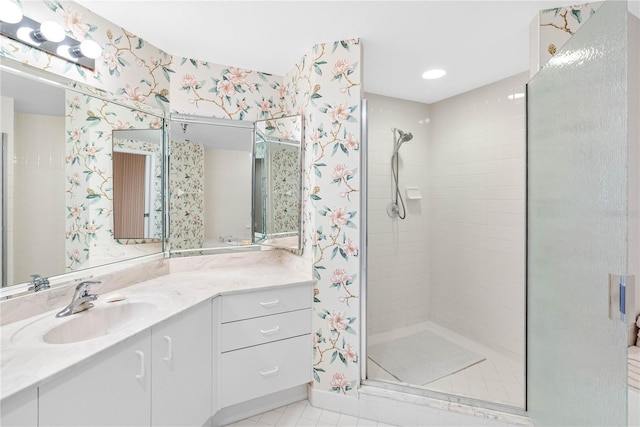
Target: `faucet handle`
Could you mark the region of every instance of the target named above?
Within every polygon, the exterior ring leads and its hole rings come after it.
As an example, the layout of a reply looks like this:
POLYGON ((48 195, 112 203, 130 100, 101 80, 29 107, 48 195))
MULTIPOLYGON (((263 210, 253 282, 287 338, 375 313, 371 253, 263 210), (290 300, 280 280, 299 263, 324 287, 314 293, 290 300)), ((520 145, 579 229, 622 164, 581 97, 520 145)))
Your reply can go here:
POLYGON ((32 279, 31 281, 32 285, 28 288, 28 290, 32 290, 36 292, 43 290, 49 289, 50 287, 50 283, 48 279, 39 275, 40 274, 33 274, 31 275, 32 279))
POLYGON ((83 281, 76 286, 76 293, 81 293, 84 295, 88 295, 90 285, 95 284, 99 284, 102 282, 100 281, 93 281, 89 280, 91 281, 83 281))

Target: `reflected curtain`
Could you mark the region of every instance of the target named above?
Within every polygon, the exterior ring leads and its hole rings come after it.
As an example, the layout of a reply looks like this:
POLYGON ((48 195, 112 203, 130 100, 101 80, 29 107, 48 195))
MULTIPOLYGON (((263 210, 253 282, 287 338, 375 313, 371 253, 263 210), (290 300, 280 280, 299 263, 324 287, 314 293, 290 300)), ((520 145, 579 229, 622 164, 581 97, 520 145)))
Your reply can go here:
POLYGON ((114 238, 120 239, 131 238, 144 238, 145 188, 145 166, 146 156, 137 154, 113 152, 114 218, 114 238))

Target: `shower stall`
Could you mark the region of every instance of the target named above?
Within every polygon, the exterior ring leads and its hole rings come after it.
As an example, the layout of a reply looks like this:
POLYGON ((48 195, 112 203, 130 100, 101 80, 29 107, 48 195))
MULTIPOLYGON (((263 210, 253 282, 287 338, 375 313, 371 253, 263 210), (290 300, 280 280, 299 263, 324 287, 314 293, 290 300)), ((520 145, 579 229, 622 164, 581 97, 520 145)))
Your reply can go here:
POLYGON ((365 93, 368 105, 368 199, 366 381, 380 387, 449 399, 479 399, 491 405, 524 408, 525 274, 525 108, 524 99, 513 95, 524 93, 528 75, 521 75, 430 105, 365 93))
POLYGON ((640 275, 639 175, 640 61, 640 21, 628 14, 626 2, 607 2, 530 82, 528 71, 430 105, 365 93, 367 129, 366 170, 366 256, 363 262, 364 293, 363 385, 528 415, 534 422, 546 425, 627 425, 627 347, 636 340, 635 318, 640 314, 640 291, 634 305, 617 304, 628 275, 640 275))

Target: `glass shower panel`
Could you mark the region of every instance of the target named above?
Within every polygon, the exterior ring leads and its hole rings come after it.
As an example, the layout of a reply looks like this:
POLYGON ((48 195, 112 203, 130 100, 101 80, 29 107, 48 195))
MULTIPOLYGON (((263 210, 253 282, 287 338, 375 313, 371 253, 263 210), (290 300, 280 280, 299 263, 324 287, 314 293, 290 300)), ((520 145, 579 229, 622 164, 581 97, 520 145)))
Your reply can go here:
POLYGON ((607 1, 532 80, 528 87, 528 409, 535 425, 627 425, 627 330, 623 322, 608 319, 608 274, 626 274, 628 266, 627 219, 628 206, 627 107, 627 2, 607 1))

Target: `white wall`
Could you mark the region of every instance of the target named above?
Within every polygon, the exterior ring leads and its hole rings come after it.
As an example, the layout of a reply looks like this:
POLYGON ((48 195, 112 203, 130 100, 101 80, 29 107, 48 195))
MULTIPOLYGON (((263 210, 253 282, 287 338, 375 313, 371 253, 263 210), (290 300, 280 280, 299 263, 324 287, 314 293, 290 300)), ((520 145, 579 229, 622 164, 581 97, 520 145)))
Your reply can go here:
MULTIPOLYGON (((3 243, 1 256, 6 257, 6 265, 3 266, 7 280, 1 286, 6 286, 13 283, 13 227, 13 217, 12 213, 13 209, 13 162, 8 160, 13 158, 14 124, 14 99, 1 96, 0 115, 0 131, 7 134, 7 142, 4 162, 6 169, 4 173, 6 176, 0 177, 0 181, 4 187, 2 196, 6 211, 6 217, 4 221, 6 225, 6 230, 4 230, 7 240, 7 245, 3 243), (6 179, 6 183, 2 181, 6 179)), ((0 263, 5 262, 4 257, 0 263)))
POLYGON ((369 103, 368 112, 368 157, 368 240, 367 328, 370 335, 427 320, 429 295, 428 270, 428 244, 427 173, 428 123, 429 107, 425 104, 371 94, 364 94, 369 103), (415 137, 400 148, 400 185, 407 209, 406 219, 390 218, 385 211, 392 196, 391 160, 394 143, 393 127, 412 133, 415 137), (421 200, 406 201, 406 186, 420 188, 425 198, 421 200))
POLYGON ((238 174, 237 170, 248 169, 251 154, 247 151, 214 149, 205 147, 204 162, 204 186, 205 198, 204 215, 205 241, 219 243, 219 237, 233 236, 242 239, 251 239, 251 233, 250 229, 251 221, 250 215, 251 209, 251 174, 238 174))
POLYGON ((14 206, 15 210, 13 235, 14 255, 14 272, 13 283, 22 283, 30 280, 30 275, 35 273, 45 276, 59 273, 65 264, 65 221, 66 215, 65 198, 61 195, 65 194, 65 118, 60 117, 15 113, 14 177, 14 206))
POLYGON ((524 93, 528 75, 524 73, 430 105, 430 129, 428 157, 429 175, 429 197, 427 202, 429 221, 429 280, 430 286, 429 315, 439 324, 520 360, 524 357, 525 315, 525 99, 509 100, 508 94, 524 93))

